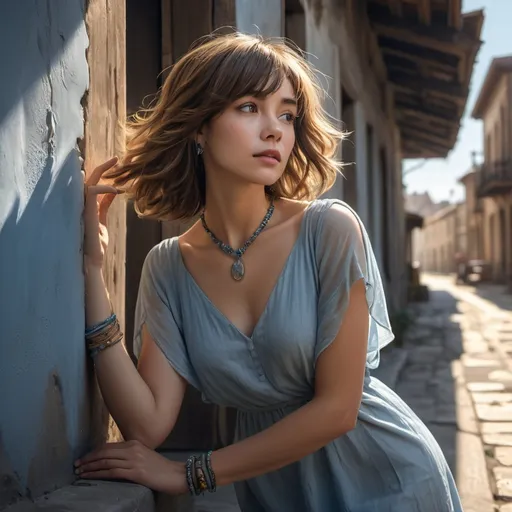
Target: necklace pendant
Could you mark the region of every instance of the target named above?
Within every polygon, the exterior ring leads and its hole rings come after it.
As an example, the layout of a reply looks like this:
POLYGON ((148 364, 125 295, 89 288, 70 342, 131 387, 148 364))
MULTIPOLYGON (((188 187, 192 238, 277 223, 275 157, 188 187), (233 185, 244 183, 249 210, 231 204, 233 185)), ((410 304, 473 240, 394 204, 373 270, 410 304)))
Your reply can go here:
POLYGON ((241 258, 237 258, 233 264, 231 268, 231 272, 232 278, 236 281, 241 281, 244 276, 245 272, 245 268, 243 262, 241 258))

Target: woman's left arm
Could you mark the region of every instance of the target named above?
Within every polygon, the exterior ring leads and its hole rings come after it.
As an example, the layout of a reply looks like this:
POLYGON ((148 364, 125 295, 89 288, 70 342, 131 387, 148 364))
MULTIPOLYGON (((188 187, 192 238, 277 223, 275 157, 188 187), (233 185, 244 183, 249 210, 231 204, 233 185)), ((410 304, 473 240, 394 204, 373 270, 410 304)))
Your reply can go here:
POLYGON ((292 463, 318 450, 336 438, 355 428, 361 399, 365 372, 369 323, 369 312, 365 292, 365 281, 360 279, 351 286, 348 306, 336 338, 318 357, 316 365, 314 398, 308 403, 264 431, 231 445, 213 452, 211 460, 218 485, 224 485, 237 481, 249 479, 275 470, 292 463))
MULTIPOLYGON (((362 392, 365 369, 369 323, 369 313, 365 293, 364 279, 359 279, 351 286, 348 305, 338 333, 332 343, 317 357, 314 398, 304 406, 267 429, 244 440, 213 452, 211 461, 218 485, 249 479, 278 469, 294 462, 320 449, 334 439, 353 429, 356 423, 362 392)), ((135 441, 124 443, 111 443, 98 448, 76 463, 78 474, 84 479, 126 479, 169 494, 180 494, 188 491, 183 463, 166 460, 163 456, 135 441)))

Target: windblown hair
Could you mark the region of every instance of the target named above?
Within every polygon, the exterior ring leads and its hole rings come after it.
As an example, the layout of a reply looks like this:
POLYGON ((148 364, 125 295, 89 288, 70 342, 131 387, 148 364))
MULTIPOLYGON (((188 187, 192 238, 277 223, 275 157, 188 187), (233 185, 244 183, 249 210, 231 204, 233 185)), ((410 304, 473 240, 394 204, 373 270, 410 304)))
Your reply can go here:
POLYGON ((105 175, 132 200, 139 216, 165 220, 191 218, 201 211, 205 203, 205 174, 201 156, 197 155, 195 139, 201 127, 220 114, 233 102, 244 96, 266 97, 278 90, 285 79, 290 81, 298 100, 298 114, 295 124, 296 141, 282 177, 271 188, 275 198, 313 199, 333 186, 340 164, 335 158, 337 144, 343 135, 330 121, 320 104, 322 89, 311 66, 296 50, 289 47, 281 40, 267 40, 257 37, 236 33, 227 35, 211 35, 201 39, 175 64, 150 108, 138 112, 128 124, 128 134, 126 152, 120 164, 105 175))

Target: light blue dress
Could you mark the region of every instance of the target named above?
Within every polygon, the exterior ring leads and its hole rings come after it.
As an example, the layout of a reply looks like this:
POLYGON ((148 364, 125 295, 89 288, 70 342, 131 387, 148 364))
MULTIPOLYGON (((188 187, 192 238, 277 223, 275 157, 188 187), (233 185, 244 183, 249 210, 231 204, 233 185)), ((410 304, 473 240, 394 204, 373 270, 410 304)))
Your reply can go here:
POLYGON ((212 304, 185 267, 176 238, 165 240, 151 250, 144 264, 136 312, 135 351, 139 354, 141 341, 140 330, 144 323, 174 369, 202 393, 205 401, 238 408, 236 438, 243 439, 269 427, 311 399, 314 391, 315 362, 320 354, 335 338, 347 306, 350 287, 357 280, 364 279, 371 318, 365 381, 357 425, 353 430, 299 461, 274 472, 235 484, 242 512, 462 512, 454 481, 441 450, 430 432, 406 404, 391 390, 370 374, 379 365, 379 350, 393 340, 381 279, 366 230, 354 211, 343 202, 331 199, 321 199, 310 203, 303 217, 300 233, 251 337, 244 335, 212 304))

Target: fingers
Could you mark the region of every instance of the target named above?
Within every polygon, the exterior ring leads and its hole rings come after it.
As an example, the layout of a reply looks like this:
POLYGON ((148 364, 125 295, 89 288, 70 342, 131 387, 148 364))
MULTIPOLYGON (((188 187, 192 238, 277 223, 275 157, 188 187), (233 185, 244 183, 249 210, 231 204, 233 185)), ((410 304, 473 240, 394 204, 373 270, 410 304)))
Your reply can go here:
POLYGON ((85 185, 86 196, 87 195, 112 194, 118 194, 118 191, 115 187, 106 185, 85 185))
POLYGON ((99 470, 80 474, 80 478, 88 479, 101 480, 133 480, 132 470, 127 468, 112 468, 114 469, 99 470))
POLYGON ((90 473, 102 471, 106 471, 118 469, 130 469, 133 465, 130 461, 122 459, 105 458, 84 464, 77 468, 74 473, 82 475, 90 473))
POLYGON ((107 217, 108 210, 109 208, 116 196, 116 194, 115 194, 109 193, 111 194, 106 194, 101 200, 100 202, 98 215, 99 221, 102 224, 106 225, 107 217))
POLYGON ((120 459, 126 459, 126 453, 127 449, 131 448, 131 444, 128 442, 118 442, 114 443, 107 443, 85 455, 83 458, 79 459, 75 462, 75 465, 78 466, 105 458, 120 459))
POLYGON ((118 161, 118 157, 115 156, 94 169, 89 177, 86 181, 87 185, 97 185, 100 180, 103 173, 115 165, 118 161))

